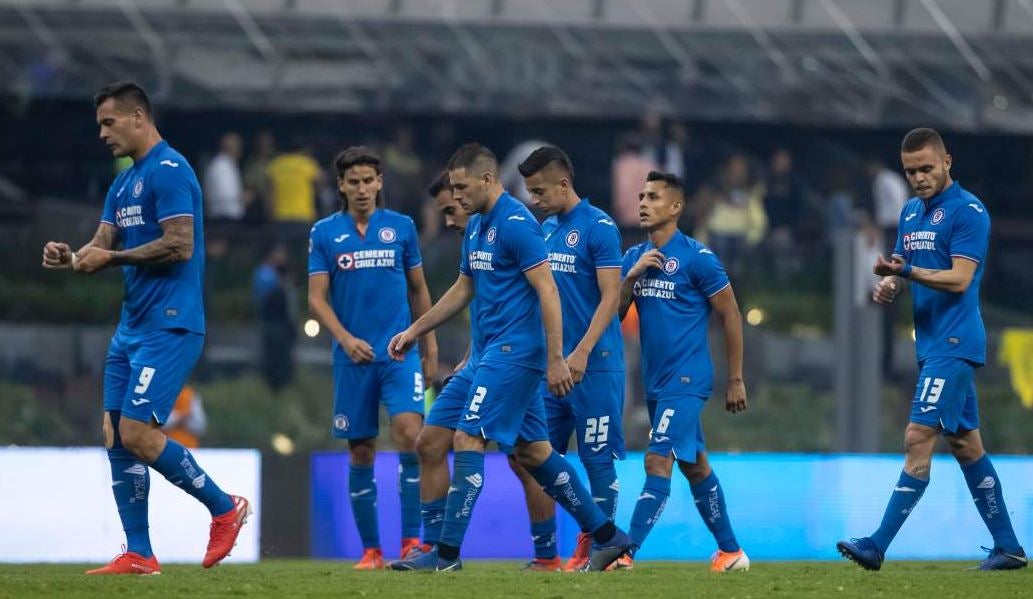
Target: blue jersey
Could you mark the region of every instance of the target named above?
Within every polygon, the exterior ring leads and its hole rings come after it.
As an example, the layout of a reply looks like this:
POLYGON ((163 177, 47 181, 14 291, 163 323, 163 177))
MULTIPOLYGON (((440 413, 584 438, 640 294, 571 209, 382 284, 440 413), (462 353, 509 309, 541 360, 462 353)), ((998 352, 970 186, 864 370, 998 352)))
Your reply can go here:
POLYGON ((201 334, 205 333, 203 286, 205 252, 201 190, 193 169, 181 154, 162 141, 153 147, 146 155, 116 177, 107 194, 101 221, 117 228, 123 249, 129 250, 162 238, 161 222, 169 219, 184 216, 193 218, 193 251, 190 260, 164 265, 123 265, 124 296, 119 327, 130 333, 164 329, 182 329, 201 334))
MULTIPOLYGON (((606 213, 592 205, 587 199, 583 199, 569 213, 552 216, 542 224, 551 267, 562 304, 564 355, 569 355, 585 335, 601 298, 596 269, 621 268, 621 237, 615 223, 606 213)), ((624 371, 623 346, 619 320, 615 315, 590 354, 586 371, 624 371)))
MULTIPOLYGON (((648 400, 677 395, 710 396, 712 389, 713 370, 708 344, 708 321, 711 310, 709 299, 731 284, 716 254, 700 243, 678 230, 671 239, 660 251, 666 258, 663 269, 649 268, 633 286, 633 297, 639 316, 643 374, 648 400)), ((643 254, 655 248, 649 241, 631 247, 624 256, 622 275, 626 274, 643 254)))
POLYGON ((471 336, 475 348, 480 344, 480 362, 499 362, 539 369, 545 368, 545 342, 540 303, 536 292, 524 274, 528 270, 546 262, 548 258, 541 228, 532 213, 519 201, 504 191, 490 212, 471 216, 464 235, 460 273, 473 279, 476 313, 471 315, 471 336))
POLYGON ((979 294, 990 233, 990 218, 987 210, 980 200, 956 183, 927 201, 917 198, 907 201, 901 213, 894 253, 913 266, 942 270, 952 268, 952 257, 961 257, 978 263, 970 285, 963 294, 935 290, 919 283, 911 284, 918 362, 934 356, 947 356, 965 359, 981 365, 985 362, 986 335, 980 311, 979 294))
MULTIPOLYGON (((330 304, 342 325, 351 335, 364 340, 373 347, 374 362, 389 361, 387 346, 391 338, 411 325, 411 312, 408 296, 407 271, 421 266, 422 262, 416 230, 412 218, 381 207, 370 216, 365 235, 359 232, 351 215, 341 211, 319 221, 311 229, 308 268, 309 275, 328 274, 330 279, 330 304)), ((332 343, 334 363, 351 363, 351 359, 335 339, 332 343)))

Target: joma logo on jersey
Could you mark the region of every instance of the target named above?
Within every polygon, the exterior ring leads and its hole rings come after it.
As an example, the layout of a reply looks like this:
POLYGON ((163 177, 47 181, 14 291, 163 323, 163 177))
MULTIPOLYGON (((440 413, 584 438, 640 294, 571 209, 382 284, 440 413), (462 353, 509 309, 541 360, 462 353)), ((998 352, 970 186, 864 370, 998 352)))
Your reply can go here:
POLYGON ((126 228, 145 224, 142 214, 142 207, 139 205, 132 205, 121 208, 115 212, 116 223, 119 228, 126 228))
POLYGON ((916 231, 914 232, 905 234, 902 239, 903 245, 903 249, 907 251, 926 250, 935 250, 935 241, 937 233, 933 231, 916 231))
POLYGON ((341 253, 336 256, 336 262, 340 270, 352 270, 368 268, 395 268, 395 249, 384 249, 382 250, 364 250, 353 252, 341 253))

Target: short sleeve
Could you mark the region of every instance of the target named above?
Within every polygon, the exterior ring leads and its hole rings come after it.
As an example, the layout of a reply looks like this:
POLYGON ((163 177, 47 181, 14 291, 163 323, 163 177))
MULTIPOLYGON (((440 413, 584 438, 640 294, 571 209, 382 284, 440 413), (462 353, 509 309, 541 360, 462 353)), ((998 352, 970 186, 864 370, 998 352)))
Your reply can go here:
POLYGON ((711 297, 721 291, 730 284, 725 270, 719 259, 710 249, 703 247, 698 250, 694 262, 694 266, 691 272, 691 283, 707 297, 711 297))
POLYGON ((541 229, 537 222, 530 216, 513 215, 505 223, 506 230, 502 242, 514 261, 522 271, 527 271, 547 261, 548 255, 541 229))
POLYGON ((183 164, 166 160, 155 167, 150 178, 155 205, 155 214, 159 222, 172 218, 186 216, 195 217, 194 197, 197 189, 197 184, 190 170, 183 164))
POLYGON ((621 243, 621 237, 618 229, 610 219, 601 219, 593 225, 589 241, 589 247, 595 268, 622 268, 621 243))
POLYGON ((624 254, 621 266, 621 277, 626 278, 628 273, 634 265, 637 259, 636 247, 632 247, 624 254))
POLYGON ((954 221, 949 242, 949 249, 951 257, 957 256, 981 263, 985 257, 990 233, 990 220, 986 209, 978 203, 974 202, 961 208, 961 212, 954 221))
POLYGON ((422 266, 422 257, 420 251, 418 235, 414 222, 411 218, 406 218, 406 230, 405 240, 403 248, 403 267, 408 270, 422 266))
POLYGON ((117 226, 115 213, 116 195, 116 190, 120 184, 120 178, 116 178, 114 182, 109 189, 105 199, 100 222, 110 224, 108 225, 117 226))
POLYGON ((313 226, 310 232, 308 252, 308 272, 309 276, 317 274, 329 274, 330 270, 331 261, 325 250, 324 244, 320 242, 321 237, 319 234, 318 226, 313 226))

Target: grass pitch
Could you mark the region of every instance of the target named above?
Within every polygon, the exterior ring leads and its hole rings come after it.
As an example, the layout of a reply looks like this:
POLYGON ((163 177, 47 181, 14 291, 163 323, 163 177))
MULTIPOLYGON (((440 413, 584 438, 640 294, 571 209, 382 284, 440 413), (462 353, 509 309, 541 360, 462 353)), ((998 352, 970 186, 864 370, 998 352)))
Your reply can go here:
POLYGON ((599 574, 523 573, 516 562, 472 561, 459 573, 354 572, 349 562, 269 560, 256 565, 226 565, 206 572, 199 566, 165 565, 161 576, 85 577, 81 565, 0 565, 0 597, 110 597, 115 595, 136 597, 180 595, 198 597, 216 596, 283 597, 314 596, 441 599, 536 597, 567 599, 571 597, 642 598, 720 597, 724 598, 811 597, 861 597, 872 599, 881 597, 998 598, 1033 596, 1033 570, 1005 572, 969 572, 970 562, 888 562, 880 573, 866 572, 847 562, 775 562, 754 564, 749 573, 711 574, 704 563, 639 562, 634 570, 599 574))

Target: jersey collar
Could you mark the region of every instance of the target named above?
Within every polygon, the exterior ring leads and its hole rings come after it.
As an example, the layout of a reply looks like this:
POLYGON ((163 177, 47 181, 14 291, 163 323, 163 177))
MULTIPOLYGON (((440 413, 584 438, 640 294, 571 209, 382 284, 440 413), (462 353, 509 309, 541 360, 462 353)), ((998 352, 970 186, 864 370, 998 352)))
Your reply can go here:
POLYGON ((154 145, 138 162, 139 164, 143 164, 155 156, 162 150, 168 147, 168 143, 163 138, 163 140, 154 145))
POLYGON ((586 209, 591 204, 587 198, 582 198, 569 212, 565 213, 556 214, 557 224, 564 224, 575 217, 586 209))
POLYGON ((961 193, 962 189, 958 181, 952 181, 951 185, 925 202, 926 208, 929 209, 957 196, 961 193))

